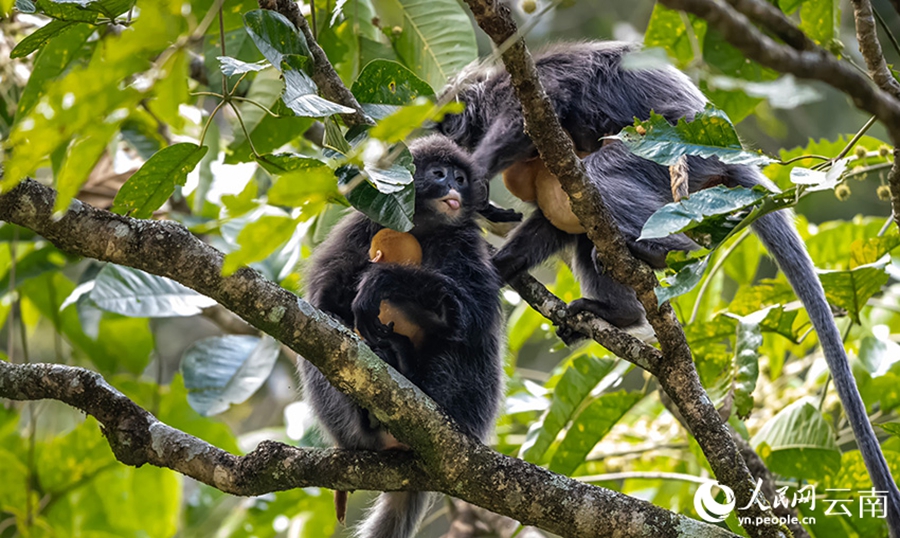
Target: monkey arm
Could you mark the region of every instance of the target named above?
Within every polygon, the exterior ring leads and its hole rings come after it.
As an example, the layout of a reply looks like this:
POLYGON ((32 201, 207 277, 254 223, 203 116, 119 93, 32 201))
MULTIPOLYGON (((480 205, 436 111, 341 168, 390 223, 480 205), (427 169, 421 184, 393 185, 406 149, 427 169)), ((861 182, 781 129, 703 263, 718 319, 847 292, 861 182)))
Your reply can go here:
POLYGON ((470 329, 462 314, 466 293, 448 277, 430 269, 392 264, 373 264, 367 269, 359 283, 352 307, 356 328, 367 341, 381 342, 390 336, 391 330, 380 321, 379 316, 382 301, 386 301, 423 328, 426 339, 438 335, 444 340, 460 340, 470 329))
POLYGON ((507 281, 514 276, 524 271, 528 271, 562 249, 574 243, 576 236, 569 234, 554 227, 546 218, 540 210, 536 209, 532 215, 520 226, 514 231, 512 236, 501 249, 491 260, 503 279, 507 281))

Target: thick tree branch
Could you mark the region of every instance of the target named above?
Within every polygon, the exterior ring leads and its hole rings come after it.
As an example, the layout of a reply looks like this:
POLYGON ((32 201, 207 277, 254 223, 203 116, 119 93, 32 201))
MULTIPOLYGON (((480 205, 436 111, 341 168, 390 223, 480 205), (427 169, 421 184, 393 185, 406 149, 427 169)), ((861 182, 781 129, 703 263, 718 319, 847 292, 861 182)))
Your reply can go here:
MULTIPOLYGON (((136 220, 93 208, 76 200, 61 218, 53 220, 54 190, 28 179, 0 198, 0 219, 29 228, 70 253, 121 264, 173 279, 214 299, 258 329, 267 332, 317 366, 331 382, 370 410, 396 437, 414 449, 416 457, 350 454, 339 451, 295 451, 269 442, 242 459, 218 451, 156 421, 153 417, 130 406, 125 398, 82 369, 62 376, 64 367, 44 365, 16 366, 0 362, 0 396, 22 399, 55 397, 96 414, 107 427, 114 452, 132 464, 169 464, 215 486, 236 487, 229 479, 242 477, 235 473, 219 478, 220 459, 233 469, 249 468, 263 470, 259 483, 245 478, 237 484, 257 491, 293 488, 297 483, 279 474, 287 471, 284 461, 301 466, 307 457, 312 467, 328 472, 331 457, 361 464, 340 479, 333 476, 314 485, 350 489, 367 484, 388 489, 426 486, 531 525, 568 537, 733 537, 731 533, 609 490, 590 486, 494 451, 461 434, 431 399, 381 360, 343 325, 246 267, 227 277, 221 276, 222 254, 199 240, 178 223, 136 220), (134 454, 126 449, 118 436, 127 434, 144 443, 134 454), (378 478, 368 476, 362 463, 370 462, 389 476, 378 478), (122 413, 133 418, 122 423, 115 417, 122 413), (395 482, 406 468, 410 474, 399 478, 411 484, 395 482), (105 393, 103 402, 94 400, 105 393)), ((301 478, 316 475, 304 468, 295 470, 301 478)))
POLYGON ((659 0, 667 7, 692 13, 704 19, 747 57, 765 66, 784 73, 791 73, 801 78, 817 80, 827 83, 851 97, 857 107, 876 116, 887 128, 896 146, 900 140, 900 103, 889 94, 876 87, 870 80, 847 63, 838 60, 828 52, 821 49, 801 52, 779 44, 763 34, 742 15, 724 3, 713 0, 659 0))
POLYGON ((418 460, 409 452, 370 452, 339 450, 301 449, 274 442, 262 442, 257 449, 243 457, 236 456, 160 422, 152 415, 112 387, 98 374, 84 369, 54 364, 31 364, 15 365, 0 360, 0 397, 16 400, 54 399, 75 407, 96 418, 103 426, 103 431, 117 459, 123 463, 135 466, 148 464, 171 469, 233 495, 250 496, 300 487, 316 486, 347 490, 363 489, 390 490, 431 489, 433 485, 418 460))
POLYGON ((317 43, 295 0, 259 0, 258 4, 260 8, 279 12, 295 25, 303 34, 306 39, 314 64, 312 77, 324 97, 340 104, 356 110, 354 114, 345 114, 341 116, 346 125, 350 126, 362 124, 367 125, 374 125, 373 120, 366 115, 358 101, 344 84, 331 64, 322 48, 317 43))
POLYGON ((872 79, 882 90, 900 99, 900 84, 894 77, 886 62, 877 34, 877 27, 872 6, 869 0, 851 0, 854 12, 856 31, 860 51, 865 61, 872 79))
MULTIPOLYGON (((614 279, 633 287, 647 314, 647 318, 656 333, 665 359, 659 362, 658 381, 684 415, 719 481, 735 491, 738 506, 750 506, 741 516, 751 516, 746 527, 751 536, 787 536, 787 529, 778 525, 757 525, 754 521, 771 521, 772 512, 750 502, 754 486, 754 482, 724 423, 700 383, 684 333, 671 306, 667 302, 658 307, 655 291, 658 282, 652 270, 631 255, 598 191, 588 180, 583 164, 575 153, 572 140, 562 128, 552 105, 540 82, 533 59, 520 39, 501 55, 522 108, 526 129, 548 169, 559 179, 570 200, 570 206, 596 247, 598 258, 614 279)), ((499 47, 517 33, 508 6, 489 0, 466 0, 479 25, 499 47)))
POLYGON ((767 2, 759 0, 727 0, 729 4, 749 18, 764 26, 787 44, 800 51, 811 51, 817 49, 816 44, 802 31, 777 7, 767 2))

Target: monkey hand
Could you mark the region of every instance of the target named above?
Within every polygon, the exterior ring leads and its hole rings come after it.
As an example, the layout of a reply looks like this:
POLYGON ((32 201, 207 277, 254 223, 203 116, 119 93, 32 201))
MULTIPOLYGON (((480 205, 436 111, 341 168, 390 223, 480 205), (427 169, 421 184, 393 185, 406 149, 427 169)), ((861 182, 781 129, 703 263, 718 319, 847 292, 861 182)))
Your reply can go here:
POLYGON ((357 329, 364 340, 371 344, 377 344, 392 334, 393 330, 392 325, 384 325, 379 318, 381 300, 372 294, 360 292, 354 300, 351 306, 354 317, 354 322, 357 329))
POLYGON ((512 209, 505 209, 490 203, 485 208, 478 211, 486 220, 496 223, 521 222, 523 214, 512 209))

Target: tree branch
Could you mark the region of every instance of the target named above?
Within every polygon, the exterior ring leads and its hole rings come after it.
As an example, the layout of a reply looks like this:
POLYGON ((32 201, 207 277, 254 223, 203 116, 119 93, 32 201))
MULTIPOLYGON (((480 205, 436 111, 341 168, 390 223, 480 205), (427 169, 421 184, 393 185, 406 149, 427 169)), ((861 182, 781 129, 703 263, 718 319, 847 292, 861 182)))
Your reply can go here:
POLYGON ((260 330, 265 331, 317 366, 330 382, 370 410, 399 440, 412 447, 416 455, 349 454, 344 451, 301 451, 269 442, 243 458, 230 455, 160 423, 88 371, 53 365, 16 366, 0 362, 0 396, 16 399, 54 397, 94 414, 106 427, 115 454, 131 465, 146 463, 171 467, 217 487, 242 494, 287 489, 302 484, 348 489, 374 486, 380 489, 428 489, 442 492, 534 526, 568 537, 734 537, 731 533, 612 491, 590 486, 514 458, 497 453, 460 433, 433 401, 373 353, 345 326, 246 267, 227 277, 221 276, 222 254, 191 235, 184 227, 174 222, 136 220, 94 208, 75 200, 62 218, 53 219, 54 190, 27 179, 0 198, 0 219, 31 229, 70 253, 125 265, 170 278, 212 298, 260 330), (330 459, 347 464, 342 477, 326 474, 339 466, 330 459), (256 481, 238 471, 253 469, 263 473, 256 481), (369 476, 364 463, 382 471, 369 476))
MULTIPOLYGON (((746 527, 751 536, 787 536, 787 529, 777 524, 759 525, 755 521, 773 521, 771 510, 761 508, 751 501, 754 482, 724 423, 700 383, 684 333, 670 304, 658 305, 655 291, 658 281, 650 268, 633 257, 627 247, 598 191, 589 181, 583 164, 575 153, 572 140, 562 128, 552 105, 540 82, 534 61, 520 38, 501 55, 522 108, 526 129, 548 169, 558 178, 569 199, 571 207, 596 247, 598 257, 612 277, 634 289, 659 340, 665 360, 658 361, 658 380, 684 415, 717 478, 735 492, 738 506, 751 506, 740 515, 748 517, 746 527)), ((489 0, 466 0, 479 25, 498 46, 516 34, 516 27, 506 5, 489 0)))
POLYGON ((894 77, 886 62, 877 34, 877 27, 872 6, 869 0, 851 0, 854 12, 856 31, 860 51, 866 63, 871 78, 882 90, 900 99, 900 84, 894 77))
POLYGON ((16 400, 55 399, 79 409, 99 420, 112 451, 120 462, 137 467, 148 464, 171 469, 230 494, 248 496, 301 487, 317 486, 346 490, 366 489, 389 490, 432 489, 433 483, 413 453, 400 451, 372 452, 338 450, 302 449, 267 440, 246 456, 238 457, 158 421, 155 417, 108 384, 99 374, 80 368, 51 364, 13 364, 0 361, 0 397, 16 400))
POLYGON ((312 78, 325 98, 356 110, 354 114, 344 114, 340 116, 347 126, 360 125, 374 125, 373 120, 366 115, 356 98, 344 84, 328 59, 324 51, 318 44, 309 27, 308 23, 294 0, 257 0, 260 8, 276 11, 284 16, 302 32, 305 38, 313 60, 313 69, 312 78))
POLYGON ((818 48, 816 44, 802 31, 779 9, 770 3, 758 0, 727 0, 729 4, 749 18, 764 26, 791 47, 800 51, 812 51, 818 48))

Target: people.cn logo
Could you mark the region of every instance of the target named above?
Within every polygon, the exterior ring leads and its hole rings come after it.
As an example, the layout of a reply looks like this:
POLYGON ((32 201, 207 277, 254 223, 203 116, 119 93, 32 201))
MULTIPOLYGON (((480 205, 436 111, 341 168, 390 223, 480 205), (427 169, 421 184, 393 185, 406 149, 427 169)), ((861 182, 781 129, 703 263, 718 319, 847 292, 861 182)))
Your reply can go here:
POLYGON ((713 481, 709 481, 700 485, 695 494, 694 499, 694 508, 701 519, 707 522, 713 523, 717 523, 725 520, 730 513, 734 510, 736 502, 733 491, 728 487, 713 481), (715 486, 725 494, 725 504, 721 503, 716 500, 712 490, 715 486))

